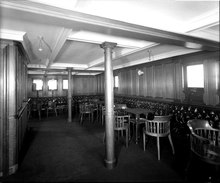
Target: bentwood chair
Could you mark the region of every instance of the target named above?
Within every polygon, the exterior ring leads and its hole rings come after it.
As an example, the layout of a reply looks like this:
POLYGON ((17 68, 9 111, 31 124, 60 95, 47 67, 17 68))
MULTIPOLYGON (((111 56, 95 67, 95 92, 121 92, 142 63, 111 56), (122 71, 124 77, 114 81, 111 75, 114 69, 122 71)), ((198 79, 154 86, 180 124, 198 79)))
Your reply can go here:
POLYGON ((125 104, 115 104, 114 111, 115 109, 115 114, 118 115, 127 115, 127 112, 124 110, 127 109, 127 105, 125 104))
MULTIPOLYGON (((105 113, 106 109, 105 111, 105 106, 102 106, 101 113, 101 124, 104 125, 105 119, 105 113)), ((124 111, 123 113, 118 113, 120 112, 116 109, 116 105, 114 105, 114 115, 125 115, 124 111)), ((123 110, 126 109, 125 107, 123 110)))
MULTIPOLYGON (((190 147, 191 151, 190 162, 189 160, 186 170, 187 172, 190 164, 191 164, 193 155, 199 160, 208 164, 216 166, 215 167, 216 172, 217 176, 219 174, 218 170, 220 163, 220 130, 212 128, 207 120, 195 119, 187 121, 187 125, 189 128, 191 133, 190 136, 190 147)), ((220 177, 218 177, 219 181, 220 183, 220 177)))
MULTIPOLYGON (((116 114, 114 124, 114 131, 117 132, 117 138, 118 140, 121 135, 123 138, 124 134, 123 132, 125 131, 125 138, 126 146, 127 148, 129 143, 130 137, 130 117, 129 115, 117 116, 116 114)), ((105 138, 106 136, 104 131, 103 139, 103 143, 105 142, 105 138)))
POLYGON ((175 153, 174 147, 173 144, 171 137, 170 130, 170 122, 171 116, 170 115, 166 116, 154 116, 154 119, 152 120, 146 120, 145 122, 145 126, 143 129, 143 148, 145 152, 146 135, 154 137, 158 138, 157 139, 157 146, 158 156, 158 160, 160 160, 160 138, 163 137, 168 137, 169 139, 173 154, 175 153))
POLYGON ((30 106, 30 113, 29 118, 33 113, 37 113, 39 120, 41 120, 41 106, 40 102, 39 102, 35 100, 33 101, 32 102, 30 106))
POLYGON ((89 120, 90 122, 90 118, 92 122, 93 120, 93 111, 94 113, 93 108, 93 106, 91 104, 87 103, 81 103, 79 104, 80 118, 80 124, 83 124, 83 118, 87 115, 89 116, 89 120))
POLYGON ((55 113, 56 117, 57 115, 57 110, 55 101, 48 101, 47 110, 47 118, 50 111, 51 113, 51 111, 55 113))
POLYGON ((125 133, 126 143, 126 147, 128 147, 128 145, 130 137, 130 116, 128 115, 123 115, 121 116, 115 116, 114 130, 118 133, 117 134, 119 139, 120 134, 122 136, 124 136, 124 132, 123 134, 124 130, 126 134, 125 133))

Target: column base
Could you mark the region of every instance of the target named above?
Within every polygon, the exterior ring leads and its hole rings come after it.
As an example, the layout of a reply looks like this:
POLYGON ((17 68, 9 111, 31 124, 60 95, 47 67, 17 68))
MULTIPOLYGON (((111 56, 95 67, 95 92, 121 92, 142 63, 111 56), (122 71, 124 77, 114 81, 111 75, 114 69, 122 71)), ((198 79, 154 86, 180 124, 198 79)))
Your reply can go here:
POLYGON ((68 118, 67 122, 70 123, 73 121, 69 119, 68 118))
POLYGON ((18 164, 16 164, 9 167, 9 175, 16 173, 16 172, 18 169, 18 164))
POLYGON ((116 159, 112 160, 114 161, 109 161, 105 159, 104 161, 106 169, 107 168, 108 169, 112 169, 116 167, 116 159))

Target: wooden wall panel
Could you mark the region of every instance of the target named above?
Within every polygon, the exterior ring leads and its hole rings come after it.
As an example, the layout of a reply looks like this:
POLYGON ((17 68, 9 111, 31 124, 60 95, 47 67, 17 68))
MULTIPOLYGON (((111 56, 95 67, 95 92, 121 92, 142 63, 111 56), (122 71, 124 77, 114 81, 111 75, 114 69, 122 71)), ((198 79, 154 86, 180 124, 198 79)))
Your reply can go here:
POLYGON ((174 64, 172 63, 167 63, 169 64, 164 64, 164 68, 163 66, 164 72, 164 80, 166 80, 162 83, 164 83, 163 88, 164 86, 164 97, 168 99, 171 98, 169 99, 173 99, 174 97, 174 64))
POLYGON ((139 76, 138 75, 138 79, 139 91, 139 96, 144 96, 144 74, 139 76))
POLYGON ((128 72, 127 71, 123 71, 122 73, 121 71, 120 78, 119 79, 121 84, 120 85, 120 93, 126 94, 127 96, 128 92, 128 89, 129 91, 128 86, 128 76, 127 78, 128 72))
POLYGON ((132 95, 132 74, 131 70, 128 70, 128 75, 127 80, 128 84, 127 82, 128 86, 128 95, 132 95))
POLYGON ((199 53, 181 56, 162 60, 148 63, 137 66, 134 66, 114 71, 116 73, 120 76, 118 94, 143 96, 155 98, 167 99, 170 101, 184 101, 185 96, 184 91, 183 71, 182 69, 185 64, 197 62, 204 63, 205 71, 205 88, 204 99, 206 104, 213 105, 217 105, 219 102, 219 96, 218 92, 220 84, 219 83, 219 52, 210 53, 203 52, 199 53), (140 76, 136 75, 139 68, 144 71, 144 75, 140 76))
POLYGON ((100 74, 96 76, 94 77, 96 77, 97 85, 97 93, 102 94, 104 94, 104 74, 100 74))
POLYGON ((0 45, 4 44, 4 49, 1 45, 1 53, 0 82, 0 120, 0 132, 1 136, 0 145, 0 174, 6 176, 15 173, 18 167, 18 158, 22 145, 27 125, 27 113, 25 112, 23 113, 24 117, 19 119, 18 118, 20 109, 24 109, 24 105, 27 101, 27 68, 26 66, 27 62, 27 58, 25 54, 24 50, 21 44, 17 42, 11 41, 6 41, 0 40, 0 45))
POLYGON ((131 72, 131 82, 132 90, 131 95, 136 95, 137 93, 137 81, 136 83, 137 79, 136 78, 137 74, 136 73, 136 69, 132 69, 131 72))
POLYGON ((145 79, 146 83, 146 91, 145 96, 152 97, 153 97, 154 89, 154 77, 153 70, 153 66, 149 66, 151 67, 146 67, 145 71, 146 69, 145 77, 147 78, 145 79))
POLYGON ((175 64, 174 62, 174 81, 175 79, 174 84, 174 99, 177 100, 183 101, 184 99, 184 95, 183 90, 184 88, 183 83, 182 70, 182 66, 179 58, 175 64))
MULTIPOLYGON (((28 97, 35 97, 37 96, 37 92, 36 91, 32 91, 32 80, 35 79, 42 79, 44 82, 43 91, 39 91, 39 97, 52 97, 52 91, 49 91, 47 86, 48 80, 53 79, 57 79, 58 89, 53 92, 53 96, 55 97, 60 96, 67 96, 67 90, 63 90, 62 85, 63 79, 67 79, 67 76, 58 75, 58 76, 51 75, 44 77, 46 76, 39 75, 41 76, 33 75, 29 75, 28 78, 28 97)), ((97 87, 98 89, 97 82, 97 78, 94 76, 72 76, 72 92, 73 96, 75 94, 77 95, 82 94, 93 94, 97 93, 97 87)), ((100 88, 103 86, 99 85, 100 88)))
POLYGON ((8 142, 8 138, 7 134, 6 134, 8 130, 7 117, 7 98, 6 91, 7 93, 6 74, 7 55, 6 51, 7 52, 5 45, 1 44, 0 51, 0 175, 1 177, 7 168, 8 170, 8 142))
POLYGON ((163 69, 162 65, 156 65, 154 68, 154 97, 163 97, 163 84, 164 80, 163 75, 163 69))

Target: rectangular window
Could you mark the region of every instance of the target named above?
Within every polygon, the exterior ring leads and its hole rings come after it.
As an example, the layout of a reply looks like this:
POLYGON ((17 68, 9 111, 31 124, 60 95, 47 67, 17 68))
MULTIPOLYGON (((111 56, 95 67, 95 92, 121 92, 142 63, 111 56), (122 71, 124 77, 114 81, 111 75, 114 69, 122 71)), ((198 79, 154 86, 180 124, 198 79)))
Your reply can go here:
POLYGON ((119 84, 119 80, 118 76, 114 76, 114 87, 118 88, 119 84))
POLYGON ((63 90, 68 90, 68 80, 63 80, 63 84, 62 87, 63 85, 63 90))
POLYGON ((33 84, 32 82, 33 90, 36 91, 37 90, 38 91, 43 89, 43 83, 42 79, 33 79, 33 84))
POLYGON ((187 87, 192 88, 204 88, 204 71, 203 64, 198 64, 200 65, 193 65, 187 66, 186 70, 187 72, 187 87))
POLYGON ((51 90, 57 90, 57 80, 52 79, 48 81, 48 89, 51 90))

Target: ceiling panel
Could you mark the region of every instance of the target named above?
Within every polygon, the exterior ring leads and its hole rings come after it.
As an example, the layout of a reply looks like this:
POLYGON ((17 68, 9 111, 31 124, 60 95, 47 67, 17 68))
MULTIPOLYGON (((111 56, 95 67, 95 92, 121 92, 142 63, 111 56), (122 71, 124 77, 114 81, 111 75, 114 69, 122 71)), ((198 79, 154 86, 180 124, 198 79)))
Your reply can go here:
POLYGON ((44 68, 49 69, 55 67, 64 69, 70 67, 81 70, 89 69, 98 70, 104 70, 104 50, 100 48, 100 44, 105 41, 118 43, 117 47, 113 49, 113 61, 114 69, 158 60, 159 59, 200 51, 195 47, 192 49, 186 49, 187 42, 191 43, 194 42, 204 46, 200 49, 218 49, 219 37, 219 1, 198 1, 176 0, 145 0, 141 1, 133 0, 61 0, 52 0, 54 1, 42 0, 8 1, 0 0, 1 15, 0 20, 0 37, 4 39, 3 30, 14 31, 21 31, 27 33, 23 36, 23 44, 30 58, 31 64, 31 68, 44 68), (39 52, 39 37, 42 37, 45 42, 43 45, 43 51, 39 52), (175 32, 182 33, 177 35, 175 32), (205 38, 206 40, 199 38, 205 38))

